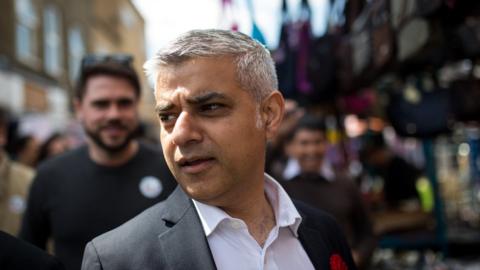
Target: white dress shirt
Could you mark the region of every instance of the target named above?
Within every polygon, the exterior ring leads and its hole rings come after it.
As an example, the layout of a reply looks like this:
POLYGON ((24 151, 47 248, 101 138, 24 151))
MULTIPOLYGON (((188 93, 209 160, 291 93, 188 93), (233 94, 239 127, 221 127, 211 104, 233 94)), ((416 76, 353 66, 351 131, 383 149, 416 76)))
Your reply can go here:
POLYGON ((239 269, 243 270, 250 269, 254 270, 263 269, 273 270, 276 269, 293 269, 297 270, 310 269, 315 269, 304 249, 299 241, 297 231, 301 221, 301 217, 295 207, 293 203, 284 190, 273 178, 265 174, 265 192, 272 206, 275 215, 276 225, 271 231, 263 247, 260 246, 253 237, 249 234, 247 226, 243 220, 231 217, 225 212, 217 207, 212 206, 193 200, 195 206, 198 213, 211 250, 217 269, 239 269))
MULTIPOLYGON (((301 169, 299 164, 297 160, 293 158, 289 158, 282 174, 282 176, 285 181, 289 181, 300 174, 301 173, 301 169)), ((335 179, 335 173, 333 169, 332 164, 326 160, 324 160, 318 172, 322 177, 329 181, 334 181, 335 179)))

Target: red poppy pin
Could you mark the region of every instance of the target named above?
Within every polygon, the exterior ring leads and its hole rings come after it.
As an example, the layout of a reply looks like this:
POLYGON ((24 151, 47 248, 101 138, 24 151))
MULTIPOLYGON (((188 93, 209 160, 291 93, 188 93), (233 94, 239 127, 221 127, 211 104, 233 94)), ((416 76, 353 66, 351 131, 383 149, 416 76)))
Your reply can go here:
POLYGON ((330 270, 348 270, 348 268, 346 264, 343 260, 341 256, 337 254, 334 254, 330 256, 330 270))

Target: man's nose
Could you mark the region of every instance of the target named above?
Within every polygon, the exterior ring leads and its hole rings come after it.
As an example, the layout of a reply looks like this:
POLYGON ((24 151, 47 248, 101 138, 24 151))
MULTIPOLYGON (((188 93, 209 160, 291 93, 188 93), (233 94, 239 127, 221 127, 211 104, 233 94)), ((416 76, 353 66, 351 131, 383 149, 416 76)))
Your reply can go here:
POLYGON ((110 119, 114 118, 118 118, 120 116, 121 112, 121 108, 116 104, 110 104, 110 105, 107 110, 107 117, 110 119))
POLYGON ((310 143, 306 146, 305 150, 308 154, 313 155, 319 154, 318 153, 320 148, 318 144, 316 143, 310 143))
POLYGON ((201 131, 193 116, 186 112, 182 112, 178 117, 175 123, 175 125, 171 134, 173 143, 178 146, 183 146, 200 141, 202 140, 202 136, 201 131))

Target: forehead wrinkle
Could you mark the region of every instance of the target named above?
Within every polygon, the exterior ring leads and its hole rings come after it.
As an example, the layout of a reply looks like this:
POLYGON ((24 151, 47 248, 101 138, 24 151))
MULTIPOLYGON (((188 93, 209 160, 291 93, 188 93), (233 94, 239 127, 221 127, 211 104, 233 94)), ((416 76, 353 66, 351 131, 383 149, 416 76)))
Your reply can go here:
POLYGON ((178 99, 180 94, 183 92, 187 92, 188 90, 184 87, 179 86, 174 88, 169 88, 157 89, 157 91, 155 95, 157 100, 157 106, 161 106, 162 102, 164 104, 173 104, 173 99, 178 99))
POLYGON ((200 104, 216 98, 221 99, 226 99, 226 97, 224 94, 214 91, 207 91, 203 92, 198 94, 198 95, 186 98, 187 103, 192 104, 190 105, 200 104))

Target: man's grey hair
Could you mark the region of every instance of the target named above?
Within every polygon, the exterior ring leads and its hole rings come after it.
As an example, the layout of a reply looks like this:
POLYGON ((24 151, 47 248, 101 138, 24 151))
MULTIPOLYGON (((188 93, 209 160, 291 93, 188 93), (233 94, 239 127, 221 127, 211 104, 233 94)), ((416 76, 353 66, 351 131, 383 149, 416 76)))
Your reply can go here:
POLYGON ((236 67, 236 77, 241 87, 245 90, 250 92, 256 101, 260 101, 274 91, 278 89, 277 77, 273 60, 269 52, 263 45, 243 33, 224 30, 211 29, 207 30, 192 30, 180 36, 171 42, 165 47, 158 51, 155 56, 144 64, 144 68, 148 77, 155 83, 158 78, 161 68, 182 63, 191 59, 202 57, 210 57, 233 56, 236 67))

